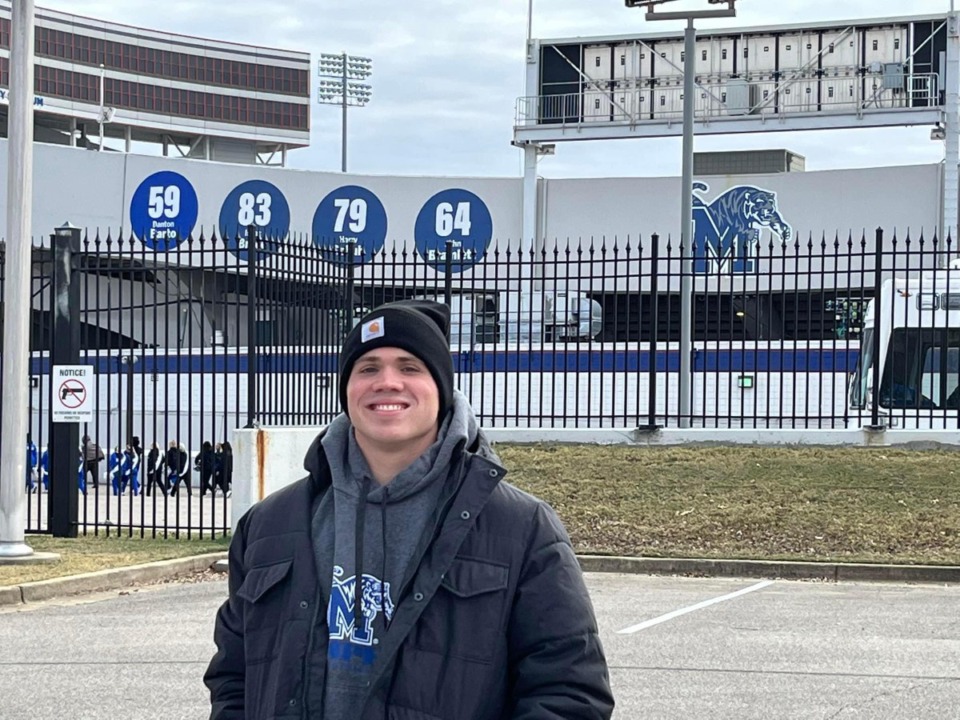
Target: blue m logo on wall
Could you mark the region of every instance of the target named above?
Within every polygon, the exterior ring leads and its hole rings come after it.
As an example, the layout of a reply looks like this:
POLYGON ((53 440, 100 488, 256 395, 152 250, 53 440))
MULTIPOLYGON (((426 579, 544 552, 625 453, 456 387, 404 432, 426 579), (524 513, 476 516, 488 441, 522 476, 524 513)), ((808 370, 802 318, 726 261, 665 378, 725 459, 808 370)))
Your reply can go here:
POLYGON ((372 665, 375 658, 374 646, 378 643, 373 627, 375 618, 382 612, 388 620, 393 619, 394 605, 390 593, 390 585, 369 574, 362 574, 361 593, 361 618, 355 619, 355 596, 357 585, 355 577, 343 578, 344 570, 339 566, 335 566, 328 609, 329 643, 328 656, 335 660, 349 661, 358 657, 363 665, 372 665))
POLYGON ((793 228, 782 219, 777 206, 776 193, 752 186, 737 186, 728 190, 709 203, 696 194, 708 192, 709 186, 701 182, 695 182, 693 186, 694 258, 694 272, 714 274, 731 273, 751 273, 756 271, 756 260, 762 229, 766 228, 780 237, 781 241, 786 242, 791 238, 793 228))

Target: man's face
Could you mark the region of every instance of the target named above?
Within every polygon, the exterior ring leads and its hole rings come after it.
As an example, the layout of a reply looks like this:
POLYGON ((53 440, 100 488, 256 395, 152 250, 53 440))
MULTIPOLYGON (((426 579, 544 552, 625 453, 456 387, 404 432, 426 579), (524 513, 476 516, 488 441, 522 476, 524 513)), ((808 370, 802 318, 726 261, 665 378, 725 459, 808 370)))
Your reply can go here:
POLYGON ((417 448, 422 453, 436 438, 438 430, 439 392, 432 376, 424 363, 406 350, 386 347, 374 349, 359 358, 354 365, 347 386, 347 409, 362 450, 395 451, 411 452, 417 448))

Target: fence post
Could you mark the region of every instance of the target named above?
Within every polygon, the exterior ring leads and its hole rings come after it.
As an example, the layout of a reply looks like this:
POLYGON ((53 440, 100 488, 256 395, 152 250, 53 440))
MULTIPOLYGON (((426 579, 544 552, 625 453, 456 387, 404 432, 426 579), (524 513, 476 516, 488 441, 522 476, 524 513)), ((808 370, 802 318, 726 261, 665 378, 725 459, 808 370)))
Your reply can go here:
POLYGON ((452 240, 448 239, 445 243, 445 252, 444 271, 445 275, 444 282, 444 302, 450 308, 452 301, 452 284, 453 248, 454 244, 452 240))
MULTIPOLYGON (((74 272, 74 255, 79 253, 80 230, 68 224, 57 229, 52 236, 54 255, 52 296, 50 306, 52 332, 50 377, 54 377, 52 365, 78 365, 80 361, 80 295, 79 278, 74 272)), ((78 534, 78 514, 79 504, 77 484, 78 464, 86 459, 80 452, 79 424, 73 423, 53 422, 52 413, 49 424, 49 441, 48 454, 50 489, 47 517, 49 529, 54 537, 76 538, 78 534)), ((53 395, 57 390, 51 381, 49 407, 53 407, 53 395)))
POLYGON ((247 341, 248 351, 247 374, 247 421, 245 428, 256 428, 256 420, 258 413, 258 348, 257 325, 258 299, 258 236, 257 227, 251 223, 246 229, 248 268, 247 299, 247 341))
MULTIPOLYGON (((657 380, 658 325, 658 286, 659 264, 659 235, 655 233, 651 237, 651 283, 650 287, 651 309, 651 335, 649 355, 648 390, 648 425, 651 430, 656 428, 657 380)), ((642 271, 638 283, 642 285, 642 271)))
POLYGON ((871 376, 871 424, 873 428, 879 427, 879 414, 880 354, 880 343, 881 315, 880 300, 882 280, 882 259, 883 229, 878 227, 875 236, 874 289, 874 322, 872 344, 873 366, 871 376))
POLYGON ((354 298, 355 286, 356 240, 350 240, 347 245, 348 251, 348 257, 346 258, 347 278, 347 283, 345 317, 345 326, 343 330, 344 339, 352 330, 354 325, 355 315, 355 302, 354 298))

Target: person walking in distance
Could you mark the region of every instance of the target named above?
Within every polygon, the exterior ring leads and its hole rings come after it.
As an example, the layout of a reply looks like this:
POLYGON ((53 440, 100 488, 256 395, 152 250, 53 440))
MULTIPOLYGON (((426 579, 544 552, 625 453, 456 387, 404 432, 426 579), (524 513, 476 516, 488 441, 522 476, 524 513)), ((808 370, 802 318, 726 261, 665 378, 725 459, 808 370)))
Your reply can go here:
POLYGON ((211 695, 212 720, 284 717, 365 720, 447 718, 461 720, 607 720, 615 707, 593 610, 578 563, 563 525, 548 504, 511 486, 466 397, 456 391, 449 343, 450 308, 426 300, 385 304, 366 315, 348 335, 340 352, 339 390, 342 413, 313 441, 304 462, 308 475, 254 505, 239 521, 229 551, 229 596, 217 613, 214 635, 217 650, 203 677, 211 695))
POLYGON ((145 492, 147 496, 151 495, 156 486, 165 496, 167 493, 163 468, 164 462, 160 455, 160 451, 156 442, 152 442, 147 454, 146 469, 145 481, 146 479, 145 492))
POLYGON ((121 493, 122 495, 128 486, 131 488, 131 492, 134 497, 140 495, 140 454, 131 443, 125 447, 124 453, 125 461, 122 470, 121 493))
POLYGON ((233 470, 233 453, 230 441, 224 441, 223 446, 222 469, 222 487, 224 494, 228 496, 231 495, 233 470))
POLYGON ((168 481, 169 495, 177 496, 181 482, 186 483, 188 494, 192 496, 192 485, 190 477, 189 456, 182 443, 172 440, 169 444, 165 459, 167 477, 168 481))
POLYGON ((105 456, 102 448, 89 437, 89 435, 84 435, 82 440, 83 444, 83 457, 85 465, 85 474, 92 476, 92 487, 99 487, 99 472, 98 467, 100 462, 104 460, 105 456))
POLYGON ((37 488, 37 483, 38 465, 39 461, 37 448, 35 444, 28 433, 26 447, 26 475, 25 482, 26 490, 29 494, 35 492, 37 488))
POLYGON ((201 496, 205 496, 208 491, 212 493, 215 491, 214 483, 215 463, 215 456, 213 446, 210 441, 204 441, 200 451, 195 458, 194 463, 194 469, 199 473, 200 481, 200 492, 201 496))

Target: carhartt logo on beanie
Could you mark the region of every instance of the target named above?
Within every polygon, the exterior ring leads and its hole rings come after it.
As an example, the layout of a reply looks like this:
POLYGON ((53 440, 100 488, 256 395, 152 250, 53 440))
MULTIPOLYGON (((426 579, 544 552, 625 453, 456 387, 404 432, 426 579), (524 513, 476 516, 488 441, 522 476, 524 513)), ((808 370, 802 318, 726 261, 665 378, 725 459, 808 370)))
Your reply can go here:
POLYGON ((381 305, 363 317, 360 322, 347 336, 339 356, 339 395, 343 411, 348 412, 346 389, 353 366, 361 356, 374 349, 382 347, 394 347, 406 350, 418 358, 426 365, 438 388, 439 394, 439 420, 443 419, 453 404, 453 367, 448 338, 450 322, 450 311, 448 305, 426 300, 406 300, 381 305))
POLYGON ((361 343, 366 343, 374 339, 384 336, 384 318, 379 317, 361 324, 361 343))

